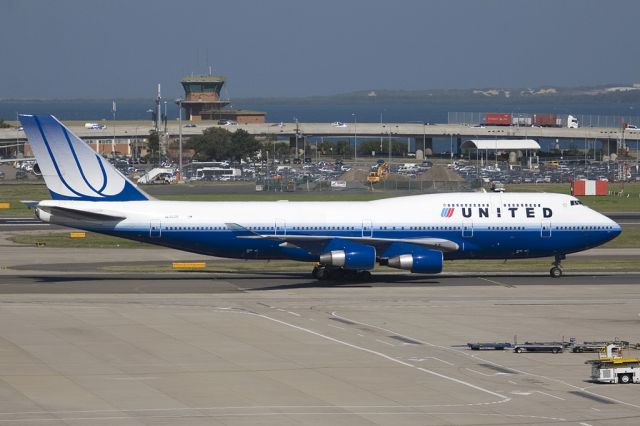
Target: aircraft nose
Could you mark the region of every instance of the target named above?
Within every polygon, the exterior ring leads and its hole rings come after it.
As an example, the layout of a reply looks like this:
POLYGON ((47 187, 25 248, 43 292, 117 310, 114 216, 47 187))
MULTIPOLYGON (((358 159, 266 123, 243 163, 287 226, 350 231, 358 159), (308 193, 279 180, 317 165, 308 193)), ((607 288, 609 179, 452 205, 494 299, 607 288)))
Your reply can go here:
POLYGON ((615 222, 613 222, 613 231, 614 237, 616 237, 622 232, 622 228, 620 225, 615 222))

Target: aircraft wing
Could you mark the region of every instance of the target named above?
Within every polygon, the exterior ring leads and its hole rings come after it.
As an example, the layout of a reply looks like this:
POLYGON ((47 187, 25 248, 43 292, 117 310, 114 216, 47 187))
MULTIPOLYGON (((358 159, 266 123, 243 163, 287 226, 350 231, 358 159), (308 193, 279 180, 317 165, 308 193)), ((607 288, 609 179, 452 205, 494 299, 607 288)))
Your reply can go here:
POLYGON ((324 245, 329 241, 335 239, 347 240, 373 246, 378 250, 383 250, 393 243, 403 243, 412 244, 443 252, 450 252, 459 250, 459 244, 449 240, 438 238, 395 239, 387 238, 336 236, 284 235, 270 235, 258 234, 240 225, 228 223, 227 227, 236 233, 238 238, 262 238, 279 241, 297 246, 312 251, 317 251, 318 247, 324 245))
POLYGON ((438 251, 447 252, 456 251, 460 248, 458 244, 449 240, 438 238, 393 239, 389 238, 359 237, 316 236, 296 235, 260 235, 260 237, 274 240, 278 240, 296 245, 302 246, 306 243, 310 243, 327 242, 334 239, 342 239, 374 246, 378 249, 388 246, 393 243, 404 243, 417 245, 438 251))

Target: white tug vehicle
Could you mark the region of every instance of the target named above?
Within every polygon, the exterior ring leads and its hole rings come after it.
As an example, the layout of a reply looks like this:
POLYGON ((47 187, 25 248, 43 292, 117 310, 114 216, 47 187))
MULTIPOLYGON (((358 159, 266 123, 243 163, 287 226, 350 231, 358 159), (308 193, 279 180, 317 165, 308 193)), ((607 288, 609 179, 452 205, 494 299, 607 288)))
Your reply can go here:
POLYGON ((599 359, 586 361, 585 363, 592 364, 592 373, 591 378, 594 382, 607 383, 620 383, 624 384, 635 383, 640 383, 640 358, 624 357, 620 346, 615 344, 610 344, 605 346, 600 350, 599 359))

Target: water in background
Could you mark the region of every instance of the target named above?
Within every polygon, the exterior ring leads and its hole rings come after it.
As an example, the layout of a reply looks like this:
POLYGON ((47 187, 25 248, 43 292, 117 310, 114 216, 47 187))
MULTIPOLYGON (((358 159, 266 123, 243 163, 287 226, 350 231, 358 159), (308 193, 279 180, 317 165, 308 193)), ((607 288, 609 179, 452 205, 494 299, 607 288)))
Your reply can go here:
MULTIPOLYGON (((447 123, 447 112, 492 112, 578 114, 640 116, 640 104, 623 103, 609 104, 591 103, 587 104, 531 103, 521 105, 477 102, 471 104, 459 103, 383 102, 378 101, 351 103, 311 103, 304 100, 298 101, 288 101, 243 103, 239 101, 233 103, 234 108, 266 111, 268 122, 293 122, 296 118, 301 122, 351 122, 355 120, 361 122, 408 122, 447 123)), ((80 120, 95 121, 112 119, 112 100, 88 99, 86 100, 0 100, 0 119, 15 120, 18 113, 52 114, 62 120, 80 120)), ((123 99, 117 101, 116 120, 151 120, 151 111, 155 102, 151 99, 123 99)), ((166 103, 167 115, 171 121, 178 117, 178 106, 171 101, 166 103)))
MULTIPOLYGON (((382 102, 376 99, 369 102, 337 103, 310 102, 303 99, 299 101, 249 102, 244 103, 240 100, 233 103, 233 108, 266 111, 267 122, 293 122, 297 119, 301 122, 332 122, 339 121, 348 123, 359 122, 404 122, 447 123, 449 112, 553 113, 560 114, 618 116, 632 117, 628 122, 635 123, 640 117, 640 104, 630 103, 590 104, 564 103, 535 103, 519 104, 507 103, 501 104, 494 100, 485 104, 480 102, 468 103, 382 102)), ((52 114, 62 120, 75 120, 98 121, 112 119, 112 100, 100 99, 73 100, 0 100, 0 119, 16 120, 16 113, 52 114)), ((117 101, 116 120, 147 120, 151 123, 152 116, 150 111, 154 106, 154 99, 123 99, 117 101)), ((433 145, 434 152, 439 153, 455 151, 456 142, 454 138, 434 138, 433 145)), ((178 106, 168 101, 165 106, 169 120, 178 119, 178 106)), ((589 141, 564 140, 559 143, 563 149, 573 145, 586 147, 589 141)), ((539 139, 543 151, 549 151, 556 145, 554 140, 539 139)), ((421 149, 422 141, 406 140, 410 150, 421 149)))

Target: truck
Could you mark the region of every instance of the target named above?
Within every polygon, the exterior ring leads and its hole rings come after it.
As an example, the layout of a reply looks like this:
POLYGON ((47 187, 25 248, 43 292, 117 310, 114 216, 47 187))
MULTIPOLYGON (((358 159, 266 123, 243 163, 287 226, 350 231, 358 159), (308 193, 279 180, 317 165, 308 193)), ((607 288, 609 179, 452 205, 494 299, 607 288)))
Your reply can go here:
POLYGON ((579 128, 579 123, 576 117, 572 115, 568 115, 566 119, 559 117, 555 114, 533 114, 532 125, 542 127, 558 127, 575 128, 579 128))
POLYGON ((84 126, 87 129, 95 130, 99 130, 106 129, 106 125, 98 123, 85 123, 84 126))
POLYGON ((506 113, 485 113, 482 125, 499 126, 513 126, 526 127, 530 126, 537 127, 555 127, 578 128, 579 124, 578 119, 572 115, 567 115, 565 120, 564 116, 548 113, 524 114, 520 113, 516 114, 506 113))
POLYGON ((640 358, 630 357, 623 357, 622 348, 615 344, 610 344, 600 350, 599 359, 585 361, 585 364, 592 364, 591 381, 598 383, 620 383, 625 384, 636 383, 640 383, 640 358))

